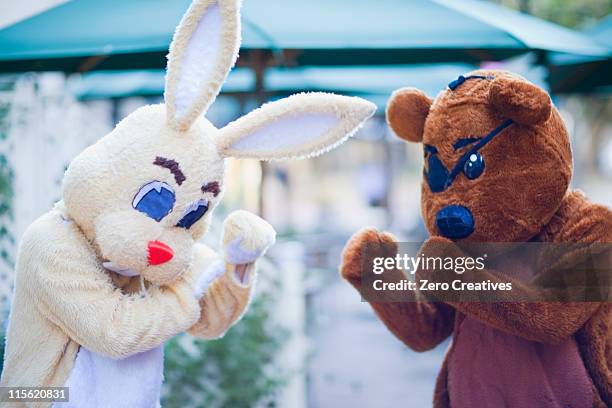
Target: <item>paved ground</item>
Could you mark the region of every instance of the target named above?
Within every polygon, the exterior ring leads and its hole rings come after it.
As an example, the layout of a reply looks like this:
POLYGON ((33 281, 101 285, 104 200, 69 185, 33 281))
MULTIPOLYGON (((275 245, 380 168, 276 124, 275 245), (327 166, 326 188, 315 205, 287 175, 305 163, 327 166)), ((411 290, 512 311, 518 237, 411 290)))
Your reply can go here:
POLYGON ((308 406, 314 408, 375 408, 408 408, 415 407, 421 408, 431 406, 434 382, 446 348, 447 342, 432 351, 420 354, 408 349, 388 331, 376 317, 366 303, 362 303, 356 292, 347 284, 337 279, 312 297, 311 310, 316 319, 311 323, 309 336, 312 342, 312 353, 309 366, 308 406))

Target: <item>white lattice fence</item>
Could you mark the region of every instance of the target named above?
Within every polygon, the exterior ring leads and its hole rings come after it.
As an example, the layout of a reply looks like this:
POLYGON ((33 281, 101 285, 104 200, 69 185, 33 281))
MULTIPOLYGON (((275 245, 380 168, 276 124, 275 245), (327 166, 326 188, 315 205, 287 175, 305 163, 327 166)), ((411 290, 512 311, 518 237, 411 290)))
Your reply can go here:
MULTIPOLYGON (((0 149, 7 157, 14 174, 13 183, 12 219, 9 223, 10 233, 14 239, 14 243, 4 242, 0 244, 7 247, 14 261, 18 243, 23 233, 30 223, 43 213, 49 210, 60 197, 61 180, 66 167, 72 158, 84 148, 108 132, 111 125, 111 106, 109 102, 101 102, 85 105, 74 100, 67 90, 65 77, 61 74, 24 75, 18 78, 13 91, 4 93, 1 98, 1 103, 10 104, 10 112, 5 119, 9 121, 8 138, 0 144, 0 149)), ((0 265, 0 296, 3 300, 2 311, 6 310, 8 300, 12 289, 13 269, 7 265, 0 265)))

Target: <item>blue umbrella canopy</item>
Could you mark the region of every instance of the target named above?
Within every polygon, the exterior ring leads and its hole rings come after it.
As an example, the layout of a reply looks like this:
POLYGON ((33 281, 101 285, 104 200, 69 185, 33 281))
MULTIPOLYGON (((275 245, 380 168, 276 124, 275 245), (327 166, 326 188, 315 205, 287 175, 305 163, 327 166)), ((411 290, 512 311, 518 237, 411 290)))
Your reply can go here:
POLYGON ((594 26, 584 32, 586 34, 599 43, 611 49, 612 49, 612 14, 609 14, 594 26))
POLYGON ((612 48, 612 15, 609 15, 594 26, 584 31, 585 35, 589 36, 595 42, 606 48, 607 52, 600 56, 591 56, 562 53, 555 53, 550 56, 549 76, 548 81, 551 87, 551 91, 555 93, 610 93, 612 89, 612 48))
MULTIPOLYGON (((297 92, 316 91, 334 92, 365 96, 379 104, 379 109, 384 109, 388 97, 394 90, 407 85, 417 87, 433 97, 452 80, 476 67, 466 64, 436 64, 416 65, 374 67, 370 66, 330 67, 310 67, 289 69, 281 68, 269 68, 265 74, 265 88, 271 97, 280 96, 297 92)), ((164 89, 164 70, 134 70, 132 71, 99 71, 72 77, 70 81, 70 89, 76 97, 82 100, 121 98, 133 96, 162 96, 164 89)), ((231 72, 221 92, 225 94, 250 94, 255 86, 256 78, 251 69, 237 68, 231 72)))
MULTIPOLYGON (((243 64, 247 62, 253 51, 262 50, 275 57, 273 63, 280 65, 366 65, 447 62, 475 62, 504 59, 528 51, 558 51, 586 55, 600 55, 602 48, 580 34, 541 20, 482 1, 466 0, 459 2, 443 0, 336 0, 332 1, 322 0, 245 0, 243 10, 243 64)), ((0 30, 0 72, 39 70, 58 70, 68 72, 82 72, 91 70, 164 68, 168 46, 174 29, 191 0, 74 0, 0 30)))

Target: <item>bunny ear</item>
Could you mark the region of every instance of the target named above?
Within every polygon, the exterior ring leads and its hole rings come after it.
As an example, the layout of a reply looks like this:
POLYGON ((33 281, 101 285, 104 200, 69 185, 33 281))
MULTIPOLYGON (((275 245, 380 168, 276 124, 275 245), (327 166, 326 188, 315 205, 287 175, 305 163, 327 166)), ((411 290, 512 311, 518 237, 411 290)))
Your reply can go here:
POLYGON ((320 154, 338 145, 356 132, 367 119, 373 115, 376 109, 375 105, 361 98, 321 93, 310 93, 306 94, 298 94, 265 105, 231 123, 221 130, 218 139, 218 147, 222 157, 255 158, 263 160, 301 158, 320 154))
POLYGON ((182 131, 187 130, 202 112, 206 111, 213 102, 236 59, 240 43, 240 20, 239 16, 240 0, 194 0, 175 31, 169 53, 165 89, 168 123, 176 129, 182 131))

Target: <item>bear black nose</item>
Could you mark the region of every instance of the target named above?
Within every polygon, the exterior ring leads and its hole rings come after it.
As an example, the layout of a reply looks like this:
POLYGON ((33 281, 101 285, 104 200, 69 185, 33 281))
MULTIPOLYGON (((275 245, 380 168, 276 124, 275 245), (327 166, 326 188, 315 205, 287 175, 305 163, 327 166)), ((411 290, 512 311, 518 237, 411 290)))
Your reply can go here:
POLYGON ((441 209, 436 215, 436 224, 438 229, 443 236, 452 239, 464 238, 470 235, 474 229, 474 220, 472 214, 468 208, 458 205, 451 205, 441 209))

